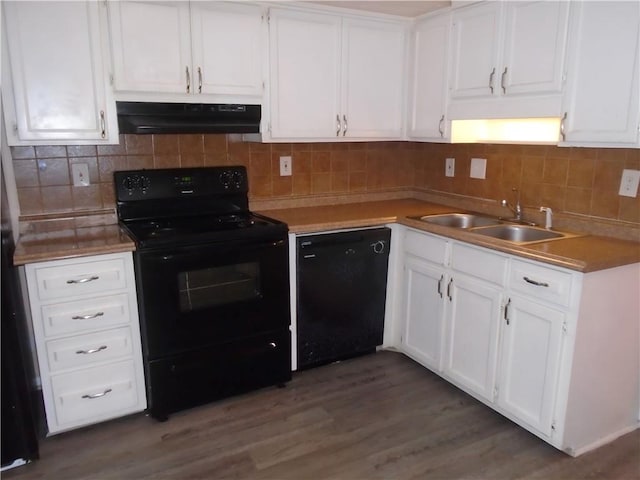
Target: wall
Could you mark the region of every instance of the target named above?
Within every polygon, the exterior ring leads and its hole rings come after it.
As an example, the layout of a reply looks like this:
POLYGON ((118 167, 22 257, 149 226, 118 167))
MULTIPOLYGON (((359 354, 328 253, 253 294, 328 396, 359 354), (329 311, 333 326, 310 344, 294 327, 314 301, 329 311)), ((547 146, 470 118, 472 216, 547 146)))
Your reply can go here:
POLYGON ((114 170, 242 164, 248 167, 251 200, 315 198, 319 196, 417 190, 429 192, 443 192, 474 199, 498 200, 506 198, 513 202, 512 186, 522 189, 522 204, 534 207, 544 205, 552 207, 556 213, 566 213, 593 220, 605 219, 625 227, 640 228, 640 198, 619 197, 618 191, 622 169, 627 168, 640 169, 640 149, 564 148, 549 146, 463 144, 456 145, 407 142, 276 144, 244 143, 235 135, 122 135, 118 146, 67 146, 13 147, 12 152, 22 215, 57 214, 114 207, 112 176, 114 170), (70 166, 74 163, 89 164, 91 187, 71 187, 70 166), (487 158, 487 178, 483 180, 468 178, 471 157, 487 158), (279 177, 279 159, 280 155, 291 155, 293 159, 293 177, 279 177), (456 177, 444 177, 444 160, 447 156, 456 158, 456 177))

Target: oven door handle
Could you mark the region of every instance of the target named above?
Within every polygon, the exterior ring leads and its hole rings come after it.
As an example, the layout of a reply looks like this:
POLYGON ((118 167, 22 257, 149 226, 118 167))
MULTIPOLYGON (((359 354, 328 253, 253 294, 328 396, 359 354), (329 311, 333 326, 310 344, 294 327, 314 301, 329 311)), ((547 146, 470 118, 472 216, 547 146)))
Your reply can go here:
MULTIPOLYGON (((198 255, 202 255, 202 249, 198 251, 195 250, 187 252, 167 252, 160 254, 153 256, 162 261, 169 261, 189 256, 198 255)), ((244 245, 244 247, 248 247, 253 250, 263 248, 273 248, 280 247, 286 244, 286 240, 282 239, 281 240, 265 242, 264 243, 248 244, 244 245)))

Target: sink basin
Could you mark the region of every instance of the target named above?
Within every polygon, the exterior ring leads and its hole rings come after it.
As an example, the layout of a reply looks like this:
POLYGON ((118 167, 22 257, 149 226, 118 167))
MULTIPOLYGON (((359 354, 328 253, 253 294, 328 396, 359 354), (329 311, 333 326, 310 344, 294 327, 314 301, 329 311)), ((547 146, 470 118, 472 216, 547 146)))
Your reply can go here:
POLYGON ((499 225, 501 222, 497 219, 473 214, 461 213, 451 213, 447 214, 437 214, 418 217, 419 220, 429 223, 444 226, 466 229, 470 228, 494 225, 499 225))
POLYGON ((562 233, 530 226, 518 225, 505 225, 503 224, 478 228, 473 230, 474 233, 508 241, 513 242, 521 243, 548 240, 552 239, 563 238, 568 236, 562 233))

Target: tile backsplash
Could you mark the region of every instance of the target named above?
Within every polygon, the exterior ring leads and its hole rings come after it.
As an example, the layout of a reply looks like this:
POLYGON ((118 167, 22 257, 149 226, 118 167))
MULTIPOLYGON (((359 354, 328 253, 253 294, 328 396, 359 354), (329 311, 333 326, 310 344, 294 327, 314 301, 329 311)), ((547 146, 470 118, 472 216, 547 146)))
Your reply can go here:
POLYGON ((114 208, 113 171, 148 168, 188 167, 241 164, 248 168, 251 200, 312 198, 320 196, 412 190, 447 193, 465 197, 492 200, 513 199, 512 187, 520 188, 523 205, 534 206, 547 205, 555 211, 587 218, 612 220, 626 226, 640 227, 640 198, 620 197, 618 193, 622 169, 640 169, 640 149, 564 148, 548 146, 464 144, 440 144, 409 142, 300 143, 268 144, 241 142, 238 135, 121 135, 119 145, 99 146, 45 146, 12 148, 13 162, 22 216, 88 211, 114 208), (73 187, 70 167, 75 163, 87 163, 91 185, 85 187, 73 187), (472 157, 487 158, 486 179, 469 178, 470 161, 472 157), (293 176, 279 176, 279 157, 283 155, 292 156, 293 176), (455 177, 445 177, 445 157, 455 157, 455 177))

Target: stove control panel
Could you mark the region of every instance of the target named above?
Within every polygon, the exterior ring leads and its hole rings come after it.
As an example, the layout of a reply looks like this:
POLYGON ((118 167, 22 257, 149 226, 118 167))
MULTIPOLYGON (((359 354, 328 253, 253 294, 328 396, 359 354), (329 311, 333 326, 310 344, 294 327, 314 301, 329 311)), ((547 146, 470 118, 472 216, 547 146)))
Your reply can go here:
POLYGON ((114 173, 117 202, 123 202, 140 200, 163 199, 224 194, 248 194, 247 172, 245 166, 231 166, 227 167, 217 167, 122 171, 114 173))

